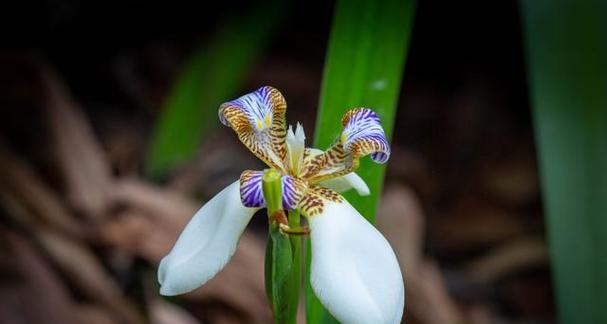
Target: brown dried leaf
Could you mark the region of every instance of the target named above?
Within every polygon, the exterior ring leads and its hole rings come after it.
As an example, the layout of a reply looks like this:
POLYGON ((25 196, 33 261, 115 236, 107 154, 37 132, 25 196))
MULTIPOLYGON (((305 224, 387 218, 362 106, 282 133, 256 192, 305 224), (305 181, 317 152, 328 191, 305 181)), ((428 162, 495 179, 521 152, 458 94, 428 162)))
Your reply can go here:
POLYGON ((111 183, 111 169, 101 145, 95 136, 92 128, 81 108, 71 95, 63 81, 48 67, 42 67, 41 72, 41 78, 49 126, 52 140, 62 174, 64 178, 69 201, 78 210, 90 217, 100 218, 108 206, 108 195, 111 183))
POLYGON ((106 272, 93 254, 85 247, 78 243, 56 233, 46 230, 37 230, 36 235, 42 245, 53 260, 80 291, 91 299, 98 302, 114 312, 124 323, 143 323, 143 320, 132 304, 122 294, 112 277, 106 272))
POLYGON ((391 244, 396 253, 405 278, 406 290, 406 318, 412 316, 421 323, 434 324, 441 324, 462 323, 462 315, 449 295, 439 269, 433 262, 423 260, 424 214, 416 194, 410 188, 400 185, 394 185, 387 188, 382 198, 378 216, 378 227, 391 244))
POLYGON ((406 277, 408 305, 407 308, 415 318, 417 318, 421 323, 432 324, 453 324, 464 323, 463 316, 448 292, 443 278, 439 268, 434 262, 426 261, 418 265, 418 267, 408 270, 406 277))
POLYGON ((470 195, 464 195, 450 209, 447 214, 433 219, 431 238, 433 245, 439 249, 448 251, 463 250, 473 248, 485 247, 517 236, 528 231, 528 224, 517 214, 492 205, 481 199, 470 195))
POLYGON ((79 320, 79 323, 96 324, 114 324, 119 323, 110 312, 101 306, 88 304, 83 304, 85 305, 80 305, 75 309, 75 313, 79 320))
POLYGON ((156 298, 150 301, 148 305, 150 313, 150 320, 151 324, 199 324, 200 322, 193 316, 183 309, 173 304, 166 302, 160 298, 156 298))
POLYGON ((377 219, 378 227, 394 248, 400 261, 408 267, 416 266, 421 259, 423 247, 425 224, 423 211, 418 198, 414 192, 408 187, 401 185, 392 185, 387 187, 382 197, 377 219))
POLYGON ((493 158, 482 160, 478 171, 478 175, 475 179, 481 192, 499 204, 510 207, 520 207, 530 203, 537 199, 539 192, 539 181, 537 168, 535 158, 535 153, 529 142, 511 144, 512 148, 503 149, 505 156, 497 156, 493 158))
POLYGON ((544 239, 536 236, 524 236, 512 240, 491 250, 485 255, 478 259, 471 261, 466 267, 466 273, 475 280, 479 280, 486 283, 497 280, 505 275, 522 270, 540 266, 547 266, 549 260, 548 249, 544 239))
POLYGON ((16 234, 0 228, 1 235, 0 244, 0 267, 2 274, 0 278, 1 283, 0 296, 0 322, 16 324, 38 323, 59 324, 80 323, 73 315, 74 306, 67 290, 62 283, 60 278, 51 270, 51 266, 41 257, 27 240, 16 234))
POLYGON ((18 205, 22 209, 22 213, 13 213, 13 216, 22 216, 29 219, 29 222, 35 222, 37 226, 43 224, 54 228, 73 237, 82 238, 82 230, 80 225, 72 214, 65 208, 60 199, 44 182, 40 180, 28 163, 18 157, 5 146, 0 143, 0 195, 4 196, 5 205, 10 200, 13 206, 18 205))
POLYGON ((201 204, 195 202, 179 192, 161 188, 136 179, 124 179, 116 182, 111 193, 113 202, 125 204, 134 209, 142 212, 156 221, 181 230, 201 204))

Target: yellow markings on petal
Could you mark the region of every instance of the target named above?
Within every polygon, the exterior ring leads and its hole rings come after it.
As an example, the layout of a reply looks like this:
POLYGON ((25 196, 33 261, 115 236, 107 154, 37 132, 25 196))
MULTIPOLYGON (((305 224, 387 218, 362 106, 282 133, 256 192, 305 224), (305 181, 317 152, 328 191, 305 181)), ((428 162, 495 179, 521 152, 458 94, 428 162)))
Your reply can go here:
POLYGON ((347 137, 347 136, 346 132, 342 132, 340 137, 340 141, 342 144, 346 141, 347 137))
POLYGON ((222 104, 219 110, 220 118, 224 124, 231 127, 236 133, 243 144, 260 159, 273 168, 286 172, 286 128, 285 124, 286 102, 283 96, 277 89, 266 86, 235 100, 222 104))

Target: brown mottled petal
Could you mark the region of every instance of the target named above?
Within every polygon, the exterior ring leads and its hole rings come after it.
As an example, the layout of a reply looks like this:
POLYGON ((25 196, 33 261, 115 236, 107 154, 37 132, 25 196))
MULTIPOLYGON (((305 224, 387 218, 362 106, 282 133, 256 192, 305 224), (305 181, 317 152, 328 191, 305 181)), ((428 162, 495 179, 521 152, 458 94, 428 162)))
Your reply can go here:
POLYGON ((286 123, 285 119, 286 109, 286 101, 278 90, 269 86, 264 86, 255 91, 234 100, 222 104, 219 109, 219 118, 223 124, 232 128, 237 134, 241 142, 255 155, 269 166, 286 172, 286 123))
POLYGON ((325 205, 330 202, 339 203, 345 199, 338 193, 330 189, 321 186, 315 185, 311 185, 303 197, 298 203, 297 207, 304 216, 308 217, 312 217, 319 214, 323 212, 325 205))
POLYGON ((301 177, 312 183, 316 183, 341 176, 352 172, 358 168, 359 163, 358 159, 353 159, 352 155, 345 151, 341 143, 337 143, 326 151, 315 156, 310 156, 304 160, 304 166, 301 177))
POLYGON ((381 163, 386 163, 390 155, 390 148, 383 129, 378 115, 370 109, 364 108, 356 108, 347 112, 342 119, 343 128, 339 138, 328 150, 323 153, 316 155, 311 155, 304 163, 304 167, 301 176, 311 182, 315 183, 345 175, 354 171, 358 168, 360 158, 369 155, 374 162, 381 163))

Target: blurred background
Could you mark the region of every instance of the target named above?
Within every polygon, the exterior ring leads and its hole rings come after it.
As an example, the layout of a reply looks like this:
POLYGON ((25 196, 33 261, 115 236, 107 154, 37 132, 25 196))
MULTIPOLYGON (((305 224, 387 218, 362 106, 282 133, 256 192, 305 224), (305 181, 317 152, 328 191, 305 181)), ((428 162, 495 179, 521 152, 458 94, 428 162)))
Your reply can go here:
MULTIPOLYGON (((321 1, 267 4, 244 1, 215 2, 205 8, 185 1, 163 2, 126 1, 90 3, 68 0, 21 1, 2 10, 3 47, 0 68, 0 323, 265 323, 272 322, 263 287, 263 262, 267 222, 264 215, 256 216, 241 241, 237 253, 223 272, 203 287, 187 295, 168 299, 157 295, 156 267, 194 211, 244 170, 264 167, 240 144, 232 131, 219 123, 216 112, 219 104, 268 84, 278 88, 288 100, 288 123, 302 122, 311 142, 335 3, 321 1)), ((396 115, 391 158, 377 216, 378 226, 396 250, 406 277, 407 297, 405 320, 409 323, 554 323, 556 315, 530 108, 521 15, 517 2, 456 2, 420 1, 417 5, 396 115)))

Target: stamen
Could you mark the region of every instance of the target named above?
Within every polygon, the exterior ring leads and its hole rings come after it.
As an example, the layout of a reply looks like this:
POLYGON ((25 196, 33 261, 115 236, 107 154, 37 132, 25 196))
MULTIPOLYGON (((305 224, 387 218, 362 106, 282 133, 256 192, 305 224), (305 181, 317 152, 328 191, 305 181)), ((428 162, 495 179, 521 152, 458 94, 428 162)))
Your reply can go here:
POLYGON ((303 162, 303 158, 305 147, 305 134, 302 126, 299 122, 294 133, 291 125, 287 132, 287 144, 290 170, 293 175, 297 176, 301 169, 303 162))

